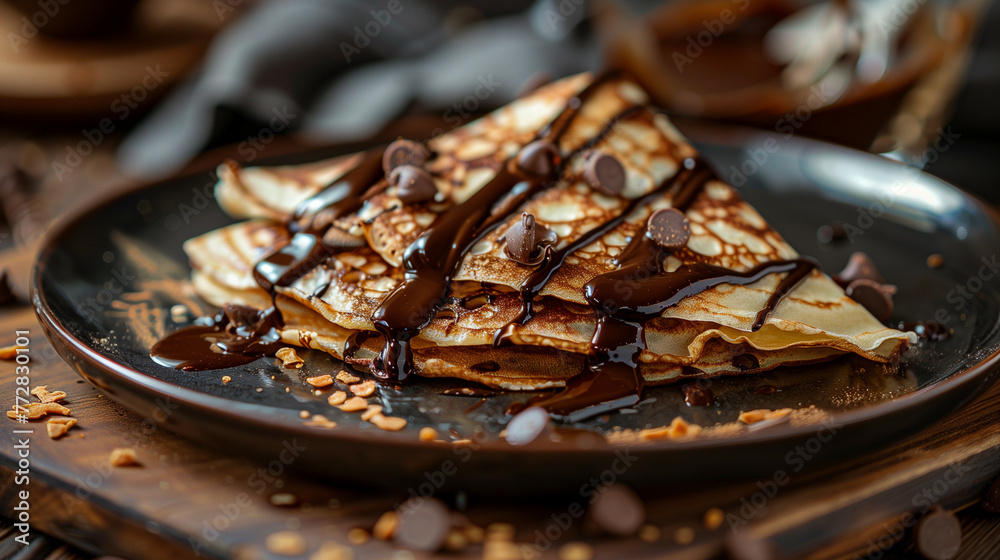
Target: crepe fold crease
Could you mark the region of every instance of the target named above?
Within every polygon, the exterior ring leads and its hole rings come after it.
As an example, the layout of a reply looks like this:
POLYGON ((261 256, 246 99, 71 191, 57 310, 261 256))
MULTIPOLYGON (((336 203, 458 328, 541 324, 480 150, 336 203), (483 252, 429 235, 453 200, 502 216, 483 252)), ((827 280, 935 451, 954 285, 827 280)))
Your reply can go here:
MULTIPOLYGON (((521 310, 520 288, 535 268, 514 262, 504 251, 504 233, 526 212, 557 235, 556 251, 626 211, 630 203, 671 180, 696 153, 665 116, 647 108, 645 94, 626 78, 615 78, 597 86, 557 144, 565 159, 558 182, 528 199, 466 252, 451 279, 448 299, 412 344, 414 364, 420 375, 462 378, 505 389, 534 389, 561 386, 584 367, 598 317, 583 295, 586 282, 617 268, 616 259, 654 211, 674 205, 669 189, 633 210, 616 227, 568 256, 536 297, 533 318, 511 330, 510 345, 494 347, 494 338, 521 310), (612 155, 625 167, 625 188, 618 197, 595 191, 584 178, 587 157, 596 151, 612 155)), ((439 198, 424 204, 402 204, 391 187, 374 192, 359 209, 337 218, 332 226, 363 241, 359 247, 340 247, 329 259, 288 286, 277 288, 277 304, 285 320, 280 334, 286 343, 316 348, 343 359, 347 340, 362 333, 360 348, 349 360, 370 361, 384 343, 370 317, 404 278, 402 262, 406 249, 448 208, 463 201, 489 182, 520 149, 533 140, 593 78, 587 74, 556 81, 478 120, 427 141, 434 156, 423 165, 433 178, 439 198)), ((814 271, 779 301, 758 331, 751 327, 784 276, 776 272, 746 287, 724 283, 685 298, 646 324, 640 371, 647 383, 665 383, 682 377, 750 373, 783 365, 815 362, 853 353, 878 362, 893 362, 912 340, 912 335, 885 327, 822 272, 814 271)), ((289 240, 288 220, 301 202, 315 195, 359 162, 357 154, 296 166, 243 168, 229 163, 221 167, 216 199, 231 216, 247 220, 189 240, 184 246, 193 268, 193 287, 212 304, 241 303, 264 309, 272 300, 253 278, 254 263, 289 240)), ((796 251, 729 185, 714 179, 707 182, 685 211, 692 233, 686 247, 666 257, 663 265, 666 275, 683 265, 704 263, 742 272, 766 263, 798 258, 796 251)))

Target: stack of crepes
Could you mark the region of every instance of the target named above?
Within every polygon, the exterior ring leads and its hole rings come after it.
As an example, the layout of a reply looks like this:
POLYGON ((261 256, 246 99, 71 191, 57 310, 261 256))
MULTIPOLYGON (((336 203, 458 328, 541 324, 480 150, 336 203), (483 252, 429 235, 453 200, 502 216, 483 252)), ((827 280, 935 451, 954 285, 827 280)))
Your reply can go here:
POLYGON ((825 274, 808 266, 801 281, 782 283, 790 272, 767 272, 754 282, 698 284, 651 312, 615 315, 618 309, 685 267, 706 264, 744 274, 770 264, 798 260, 797 253, 735 190, 706 169, 693 148, 663 114, 648 106, 645 93, 626 77, 611 75, 596 79, 588 73, 549 84, 476 121, 424 142, 429 153, 413 162, 432 178, 436 192, 426 196, 401 195, 407 177, 388 180, 394 162, 382 162, 383 149, 296 166, 241 168, 229 162, 221 167, 216 199, 230 215, 243 221, 190 240, 184 245, 194 270, 193 287, 213 305, 242 304, 265 310, 275 301, 284 322, 277 328, 284 343, 318 349, 351 362, 369 365, 378 376, 386 379, 386 348, 402 342, 405 365, 421 376, 462 378, 501 389, 521 390, 560 387, 594 366, 596 353, 606 362, 616 349, 594 346, 598 322, 612 315, 636 328, 637 340, 631 346, 640 385, 671 382, 683 378, 759 372, 782 365, 808 363, 853 353, 878 362, 892 362, 908 347, 912 335, 885 327, 825 274), (394 290, 429 273, 406 259, 419 259, 432 230, 458 213, 467 213, 466 232, 430 267, 442 267, 443 297, 428 297, 412 308, 427 316, 413 320, 403 340, 392 341, 395 332, 375 326, 394 290), (654 212, 675 206, 684 181, 685 244, 659 253, 652 268, 639 267, 636 279, 624 274, 611 287, 614 301, 595 301, 587 283, 620 269, 626 248, 654 238, 646 223, 654 212), (303 232, 303 215, 332 207, 316 237, 325 240, 320 257, 298 263, 292 280, 271 285, 254 278, 255 265, 303 232), (529 185, 512 183, 507 194, 475 214, 468 201, 519 167, 532 167, 524 148, 542 138, 551 139, 553 176, 529 185), (527 264, 512 257, 510 228, 524 225, 528 214, 538 227, 538 258, 527 264), (621 185, 595 185, 593 161, 597 157, 616 159, 603 170, 605 184, 623 169, 621 185), (351 200, 345 175, 372 182, 351 200))

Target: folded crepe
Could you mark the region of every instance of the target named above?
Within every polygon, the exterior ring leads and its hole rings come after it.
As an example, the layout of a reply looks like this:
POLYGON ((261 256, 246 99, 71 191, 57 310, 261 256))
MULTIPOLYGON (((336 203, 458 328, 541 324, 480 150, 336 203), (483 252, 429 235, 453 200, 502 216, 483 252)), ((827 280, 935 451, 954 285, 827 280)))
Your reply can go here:
POLYGON ((421 144, 403 140, 362 153, 296 166, 242 168, 229 162, 221 166, 216 198, 229 215, 247 220, 187 241, 196 292, 214 305, 239 304, 261 309, 276 305, 282 319, 273 326, 284 343, 322 350, 353 363, 367 365, 380 379, 403 380, 410 374, 459 378, 509 390, 567 387, 559 396, 539 402, 558 415, 585 409, 590 414, 635 402, 643 386, 697 377, 760 372, 782 365, 809 363, 853 353, 878 362, 895 361, 913 336, 884 326, 809 260, 803 258, 731 187, 717 178, 665 116, 648 106, 645 93, 625 76, 581 74, 552 83, 476 121, 421 144))

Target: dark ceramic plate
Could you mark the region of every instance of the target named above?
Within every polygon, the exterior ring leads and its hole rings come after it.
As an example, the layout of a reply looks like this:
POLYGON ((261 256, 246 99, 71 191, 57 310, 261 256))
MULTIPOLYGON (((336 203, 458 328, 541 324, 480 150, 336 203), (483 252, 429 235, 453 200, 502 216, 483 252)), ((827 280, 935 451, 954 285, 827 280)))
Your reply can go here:
POLYGON ((184 240, 231 222, 210 199, 213 178, 207 174, 176 178, 119 196, 81 213, 53 230, 40 256, 35 281, 35 301, 39 317, 60 354, 109 397, 151 421, 206 444, 266 461, 291 459, 294 469, 332 479, 402 488, 421 484, 506 493, 579 488, 582 482, 613 467, 618 477, 638 486, 723 477, 769 476, 772 472, 852 456, 907 436, 961 406, 991 383, 1000 353, 1000 282, 994 280, 1000 230, 994 211, 948 184, 906 166, 872 155, 817 142, 740 129, 689 125, 684 127, 710 162, 802 253, 817 257, 827 271, 840 270, 853 250, 867 251, 899 291, 894 321, 938 320, 954 331, 945 342, 922 342, 905 356, 901 372, 889 372, 848 358, 810 367, 786 368, 761 375, 707 381, 716 397, 711 407, 686 407, 678 387, 652 388, 635 408, 574 426, 604 432, 666 425, 677 416, 705 426, 734 421, 744 409, 816 406, 831 413, 833 426, 781 424, 724 438, 611 445, 585 431, 563 430, 558 441, 513 448, 500 438, 506 404, 525 395, 503 395, 480 402, 477 398, 441 395, 447 384, 419 379, 401 390, 383 388, 379 400, 387 412, 410 420, 404 432, 388 433, 326 404, 326 393, 314 395, 303 379, 309 374, 341 367, 328 356, 309 352, 304 370, 282 370, 269 358, 231 370, 185 373, 156 365, 147 354, 152 341, 176 326, 169 309, 179 302, 198 308, 182 288, 188 269, 181 247, 184 240), (825 246, 817 241, 816 228, 835 219, 851 225, 852 240, 825 246), (446 440, 471 439, 465 446, 418 442, 417 432, 432 425, 446 440), (333 430, 303 425, 300 410, 324 415, 340 424, 333 430), (931 269, 925 262, 930 254, 944 254, 945 266, 931 269), (804 442, 809 445, 808 459, 788 453, 804 442), (635 458, 623 469, 622 451, 635 458))

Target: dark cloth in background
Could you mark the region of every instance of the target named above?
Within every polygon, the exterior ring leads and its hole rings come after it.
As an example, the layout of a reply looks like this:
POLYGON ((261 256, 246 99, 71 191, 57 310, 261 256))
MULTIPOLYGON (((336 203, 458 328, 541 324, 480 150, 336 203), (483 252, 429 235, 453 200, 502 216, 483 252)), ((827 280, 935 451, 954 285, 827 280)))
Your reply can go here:
MULTIPOLYGON (((560 77, 600 66, 597 44, 584 21, 589 9, 586 0, 518 0, 507 2, 450 2, 443 0, 398 0, 397 14, 389 13, 390 0, 281 0, 261 3, 222 32, 213 44, 200 71, 177 89, 126 138, 117 155, 123 171, 146 179, 175 171, 205 149, 254 137, 270 128, 272 132, 299 131, 318 141, 351 141, 369 136, 406 111, 439 112, 448 125, 463 124, 474 114, 509 103, 525 83, 538 76, 560 77)), ((958 97, 950 129, 961 138, 928 167, 928 171, 996 203, 1000 200, 1000 105, 995 100, 1000 82, 1000 3, 995 3, 980 27, 977 48, 965 86, 958 97)), ((655 2, 635 0, 626 3, 639 14, 649 9, 655 2)))

